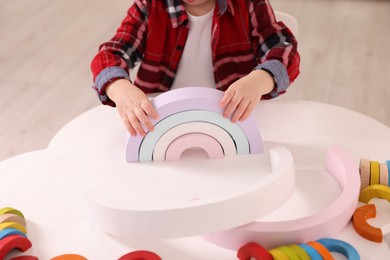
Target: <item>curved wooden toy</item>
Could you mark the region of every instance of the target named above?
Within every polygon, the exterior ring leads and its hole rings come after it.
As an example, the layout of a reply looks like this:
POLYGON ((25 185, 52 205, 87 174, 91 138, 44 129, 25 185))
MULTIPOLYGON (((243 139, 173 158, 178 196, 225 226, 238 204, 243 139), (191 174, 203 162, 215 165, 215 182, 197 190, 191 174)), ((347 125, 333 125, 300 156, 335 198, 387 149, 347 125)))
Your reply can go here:
POLYGON ((272 260, 274 259, 270 253, 263 247, 260 245, 256 243, 251 242, 243 246, 238 250, 237 254, 237 258, 240 260, 251 260, 252 258, 264 260, 272 260))
POLYGON ((299 246, 304 249, 307 254, 309 255, 311 260, 323 260, 322 256, 320 254, 316 249, 309 245, 305 244, 300 244, 299 246))
POLYGON ((389 175, 388 179, 389 183, 388 181, 388 185, 390 188, 390 160, 387 160, 386 163, 388 167, 388 177, 389 175))
MULTIPOLYGON (((219 105, 219 103, 223 95, 222 91, 210 88, 198 87, 187 87, 166 92, 158 96, 152 100, 152 103, 158 112, 159 116, 157 120, 152 120, 152 124, 156 126, 157 124, 161 123, 171 116, 177 113, 196 110, 212 112, 219 114, 222 118, 223 110, 219 105)), ((237 126, 244 132, 245 140, 249 143, 250 153, 259 153, 263 152, 262 141, 260 134, 252 118, 250 117, 244 121, 235 123, 237 124, 230 123, 237 126)), ((129 162, 139 161, 139 153, 143 146, 144 138, 137 136, 133 137, 127 134, 126 149, 126 160, 129 162)), ((144 143, 146 144, 153 150, 156 143, 144 143)), ((170 122, 170 128, 176 126, 175 122, 170 122)), ((203 121, 204 116, 199 116, 202 118, 193 121, 203 121)), ((146 137, 155 131, 147 133, 146 137)), ((234 140, 238 142, 242 140, 234 140)))
POLYGON ((259 243, 267 248, 272 248, 281 244, 302 243, 309 240, 315 240, 324 237, 330 237, 335 236, 344 229, 349 222, 357 206, 360 187, 360 179, 358 171, 352 158, 339 146, 332 146, 327 152, 325 166, 327 170, 338 182, 342 190, 340 196, 332 203, 324 209, 309 216, 292 220, 280 221, 258 221, 236 228, 218 233, 204 236, 205 239, 217 245, 227 248, 235 250, 241 245, 250 241, 259 243))
POLYGON ((269 253, 272 255, 273 259, 280 260, 290 260, 290 258, 279 249, 278 248, 274 248, 274 249, 269 250, 269 253))
POLYGON ((31 243, 26 237, 18 235, 10 235, 0 240, 0 259, 4 259, 7 254, 12 250, 17 249, 23 252, 24 252, 30 248, 31 248, 32 244, 31 243))
POLYGON ((311 260, 311 258, 309 254, 301 247, 295 244, 292 244, 287 246, 292 249, 299 257, 302 260, 311 260))
POLYGON ((51 260, 86 260, 88 259, 80 255, 76 254, 62 254, 64 255, 57 256, 50 259, 51 260))
POLYGON ((295 189, 294 163, 291 153, 284 147, 270 149, 271 167, 272 171, 263 178, 249 190, 242 190, 226 198, 219 196, 217 198, 197 200, 190 203, 180 203, 179 206, 155 209, 134 207, 125 202, 114 201, 98 191, 93 191, 86 193, 89 204, 89 217, 92 223, 100 229, 108 233, 123 236, 130 236, 144 238, 169 238, 204 234, 211 232, 218 232, 234 226, 243 225, 268 214, 278 208, 290 198, 295 189))
POLYGON ((222 128, 216 125, 204 122, 190 122, 188 123, 181 124, 172 128, 163 135, 161 137, 157 142, 154 148, 153 153, 153 161, 161 161, 165 160, 166 151, 169 145, 179 136, 191 133, 203 133, 213 137, 218 141, 223 148, 224 155, 236 155, 236 149, 235 144, 229 133, 222 128))
POLYGON ((3 207, 5 208, 1 208, 0 211, 0 215, 7 214, 14 214, 18 215, 23 218, 24 218, 24 215, 18 210, 14 208, 10 207, 3 207))
POLYGON ((26 234, 17 229, 13 228, 6 228, 2 230, 0 230, 0 240, 8 236, 13 235, 20 235, 26 237, 26 234))
POLYGON ((325 246, 318 242, 314 241, 310 241, 305 244, 307 244, 312 247, 320 254, 323 259, 324 260, 334 260, 334 258, 330 252, 325 246))
POLYGON ((220 159, 224 158, 224 153, 223 149, 221 145, 217 140, 212 137, 208 135, 197 133, 190 133, 179 137, 174 140, 169 146, 166 151, 166 156, 165 161, 175 161, 180 160, 182 153, 188 149, 193 148, 199 148, 203 150, 207 153, 209 159, 220 159))
POLYGON ((355 230, 359 235, 371 241, 376 242, 382 242, 383 238, 383 234, 381 229, 370 225, 367 223, 367 219, 374 218, 376 217, 376 208, 375 204, 368 204, 360 207, 356 209, 354 214, 353 217, 352 223, 355 230))
POLYGON ((4 223, 0 223, 0 230, 11 228, 17 229, 18 230, 24 233, 25 235, 27 232, 26 227, 18 223, 14 222, 2 222, 4 223))
POLYGON ((388 168, 386 163, 381 163, 380 166, 380 184, 382 185, 389 186, 389 173, 388 168))
POLYGON ((293 250, 290 247, 286 246, 282 245, 284 246, 280 246, 276 248, 278 249, 284 253, 290 260, 300 260, 300 258, 298 254, 293 250))
POLYGON ((324 246, 331 252, 336 252, 341 254, 345 256, 347 259, 360 260, 360 256, 358 252, 353 246, 346 242, 341 240, 330 238, 323 238, 316 241, 318 242, 324 246))
POLYGON ((139 251, 135 251, 122 256, 117 260, 161 260, 162 258, 156 254, 152 252, 148 251, 141 250, 139 251))
POLYGON ((390 202, 390 187, 382 185, 377 185, 379 184, 375 185, 372 185, 368 187, 367 187, 361 192, 359 197, 359 201, 363 203, 368 204, 371 199, 374 198, 379 198, 384 199, 390 202))
POLYGON ((370 185, 370 161, 371 160, 362 158, 360 161, 359 169, 360 173, 361 181, 361 190, 362 190, 370 185))
POLYGON ((35 256, 27 255, 21 255, 23 256, 19 256, 9 259, 10 260, 38 260, 39 258, 35 256))
POLYGON ((24 218, 16 214, 10 213, 7 213, 0 215, 0 223, 9 222, 13 222, 18 223, 23 226, 26 227, 26 222, 24 218))
POLYGON ((371 161, 370 164, 370 185, 373 185, 380 184, 380 171, 379 162, 375 161, 371 161))

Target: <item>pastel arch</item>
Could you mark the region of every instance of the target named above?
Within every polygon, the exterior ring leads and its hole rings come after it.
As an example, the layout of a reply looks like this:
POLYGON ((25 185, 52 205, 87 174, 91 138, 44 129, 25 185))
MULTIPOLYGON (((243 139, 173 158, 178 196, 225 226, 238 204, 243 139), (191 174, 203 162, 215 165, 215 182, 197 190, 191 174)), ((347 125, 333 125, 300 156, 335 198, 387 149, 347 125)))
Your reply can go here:
POLYGON ((180 160, 182 153, 188 149, 193 148, 200 148, 205 151, 210 159, 221 159, 224 157, 224 153, 222 147, 218 141, 212 137, 208 135, 199 133, 190 133, 179 137, 174 140, 169 146, 166 152, 165 161, 175 161, 180 160))
POLYGON ((230 119, 224 118, 219 114, 214 112, 203 110, 190 110, 174 114, 157 123, 155 127, 154 131, 148 133, 143 139, 140 147, 139 154, 139 161, 151 161, 152 159, 154 147, 162 135, 174 127, 174 126, 189 122, 206 122, 210 124, 215 124, 220 126, 228 132, 232 137, 235 142, 237 154, 246 154, 250 153, 250 147, 247 139, 245 134, 239 126, 230 122, 230 119))
POLYGON ((203 133, 213 137, 213 138, 217 140, 222 147, 224 155, 232 155, 236 154, 236 149, 235 144, 232 138, 229 133, 222 128, 214 124, 203 122, 191 122, 187 123, 181 124, 172 128, 167 132, 161 136, 161 137, 157 142, 154 148, 153 155, 153 161, 161 161, 165 160, 166 151, 168 147, 177 137, 190 133, 203 133))
MULTIPOLYGON (((166 92, 154 98, 151 102, 158 112, 159 116, 158 120, 150 119, 156 129, 157 124, 161 123, 171 116, 181 112, 189 112, 193 110, 203 111, 201 112, 204 113, 195 120, 188 120, 185 122, 193 122, 198 121, 218 124, 209 120, 204 120, 203 115, 204 115, 208 114, 203 112, 213 112, 217 114, 222 118, 223 109, 218 105, 223 95, 222 91, 215 89, 203 87, 187 87, 166 92)), ((262 138, 256 125, 251 117, 250 117, 244 121, 235 123, 231 123, 229 119, 225 119, 232 125, 234 125, 240 128, 243 134, 241 139, 235 140, 236 136, 231 135, 234 142, 243 143, 245 139, 250 149, 244 153, 248 152, 254 154, 263 152, 262 138)), ((136 136, 134 137, 127 133, 126 148, 126 160, 129 162, 141 161, 139 156, 143 145, 151 145, 151 148, 147 149, 149 154, 149 149, 153 150, 156 143, 151 144, 143 141, 156 130, 149 132, 148 131, 146 137, 136 136)), ((176 126, 177 122, 173 122, 167 130, 169 130, 176 126)), ((229 129, 224 129, 227 131, 231 130, 230 126, 229 129)), ((151 160, 150 156, 147 160, 151 160)))

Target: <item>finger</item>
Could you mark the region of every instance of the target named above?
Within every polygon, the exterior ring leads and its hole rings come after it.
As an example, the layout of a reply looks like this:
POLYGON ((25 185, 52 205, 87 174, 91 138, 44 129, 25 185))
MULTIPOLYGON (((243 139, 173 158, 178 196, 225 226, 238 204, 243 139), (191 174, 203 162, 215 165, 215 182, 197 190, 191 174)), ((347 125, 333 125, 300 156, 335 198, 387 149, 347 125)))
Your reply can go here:
POLYGON ((243 114, 242 115, 239 119, 240 121, 244 121, 245 120, 250 116, 253 111, 255 107, 255 102, 250 102, 247 107, 243 114))
POLYGON ((222 98, 220 102, 220 106, 221 108, 225 108, 228 103, 229 105, 229 103, 234 96, 235 91, 233 89, 229 89, 224 92, 224 96, 222 98))
POLYGON ((151 131, 155 128, 149 119, 146 115, 144 110, 143 109, 139 107, 140 108, 135 108, 133 112, 138 119, 139 122, 143 125, 150 131, 151 131))
POLYGON ((123 122, 124 122, 126 128, 130 134, 131 136, 135 136, 136 135, 136 131, 135 130, 132 126, 126 114, 120 114, 121 117, 123 122))
POLYGON ((240 103, 241 102, 241 98, 237 97, 237 95, 235 95, 230 101, 227 105, 224 111, 224 113, 223 115, 225 118, 230 117, 240 103))
POLYGON ((141 107, 145 112, 147 115, 154 119, 156 119, 158 118, 158 114, 156 110, 153 106, 149 100, 145 100, 141 101, 141 107))
POLYGON ((139 121, 135 114, 132 112, 131 112, 128 114, 127 115, 132 126, 135 129, 136 133, 143 137, 146 135, 146 134, 139 121))
POLYGON ((239 104, 234 112, 233 116, 232 116, 231 120, 233 123, 237 122, 240 117, 241 119, 241 117, 247 108, 247 107, 249 103, 248 101, 241 100, 240 104, 239 104))

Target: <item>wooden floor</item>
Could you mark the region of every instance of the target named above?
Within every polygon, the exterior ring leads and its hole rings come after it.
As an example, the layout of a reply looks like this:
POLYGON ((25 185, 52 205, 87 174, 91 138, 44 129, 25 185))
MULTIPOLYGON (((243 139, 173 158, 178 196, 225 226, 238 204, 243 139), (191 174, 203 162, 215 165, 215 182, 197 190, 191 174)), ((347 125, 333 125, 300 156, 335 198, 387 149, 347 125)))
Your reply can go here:
MULTIPOLYGON (((89 65, 100 43, 110 38, 132 2, 128 0, 91 0, 75 1, 61 0, 20 0, 16 1, 0 0, 0 160, 29 151, 45 148, 52 137, 62 126, 81 113, 99 104, 95 95, 91 88, 92 83, 89 65)), ((270 0, 275 9, 295 15, 300 25, 299 48, 302 57, 301 76, 282 99, 305 99, 330 103, 349 108, 370 116, 390 126, 390 50, 390 37, 388 26, 390 22, 390 1, 356 0, 345 1, 341 0, 270 0)))

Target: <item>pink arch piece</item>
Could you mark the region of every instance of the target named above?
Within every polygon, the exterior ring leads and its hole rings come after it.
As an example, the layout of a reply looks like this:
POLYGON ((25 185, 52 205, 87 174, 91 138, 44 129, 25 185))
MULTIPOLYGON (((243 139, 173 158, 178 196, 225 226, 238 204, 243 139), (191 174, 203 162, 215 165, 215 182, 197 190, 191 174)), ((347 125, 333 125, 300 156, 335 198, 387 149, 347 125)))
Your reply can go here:
POLYGON ((303 243, 307 241, 321 239, 319 238, 336 236, 347 226, 357 206, 360 190, 360 178, 358 169, 355 164, 354 160, 339 146, 334 146, 328 149, 325 161, 325 168, 335 179, 339 184, 342 190, 340 196, 332 203, 324 209, 309 216, 286 221, 263 221, 259 220, 249 224, 233 229, 205 236, 204 238, 210 242, 223 247, 236 250, 241 246, 249 242, 255 242, 260 244, 267 248, 274 248, 281 244, 303 243))
POLYGON ((182 153, 186 150, 190 148, 200 148, 205 151, 210 159, 221 159, 225 156, 222 148, 219 142, 214 138, 208 135, 199 133, 190 133, 181 136, 175 139, 168 147, 166 151, 165 160, 168 161, 175 161, 180 160, 182 153))

